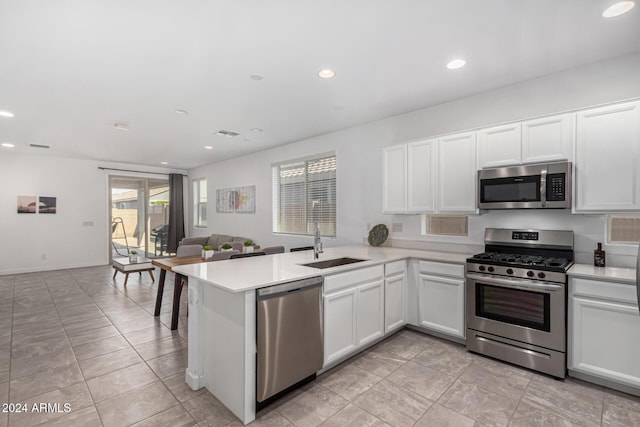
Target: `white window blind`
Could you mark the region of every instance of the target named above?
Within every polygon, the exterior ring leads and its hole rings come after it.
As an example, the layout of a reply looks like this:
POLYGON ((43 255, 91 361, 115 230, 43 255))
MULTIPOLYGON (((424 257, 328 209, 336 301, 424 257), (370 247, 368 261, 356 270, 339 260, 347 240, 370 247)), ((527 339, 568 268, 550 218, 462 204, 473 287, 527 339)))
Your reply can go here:
POLYGON ((273 231, 277 233, 313 235, 315 222, 319 223, 321 235, 329 237, 336 237, 336 156, 332 155, 314 159, 294 161, 273 166, 273 231))
POLYGON ((452 215, 426 215, 426 226, 427 234, 459 236, 468 236, 468 216, 452 215))
POLYGON ((608 243, 621 244, 634 244, 640 241, 640 215, 611 215, 607 217, 608 243))
POLYGON ((206 179, 199 179, 193 181, 193 185, 194 227, 207 227, 207 216, 206 212, 207 204, 207 184, 206 179))

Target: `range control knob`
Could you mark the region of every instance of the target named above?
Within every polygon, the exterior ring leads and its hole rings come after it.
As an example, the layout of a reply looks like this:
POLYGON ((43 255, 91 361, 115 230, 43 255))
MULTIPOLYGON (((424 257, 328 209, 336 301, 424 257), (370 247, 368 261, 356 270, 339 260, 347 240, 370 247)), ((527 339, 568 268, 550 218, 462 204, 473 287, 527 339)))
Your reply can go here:
POLYGON ((478 267, 479 271, 485 271, 485 266, 482 266, 482 265, 478 267))
POLYGON ((537 276, 538 276, 538 278, 542 279, 546 277, 545 273, 543 272, 539 272, 537 276))
POLYGON ((534 276, 534 272, 533 271, 529 271, 526 273, 528 277, 532 277, 534 276))
POLYGON ((490 266, 488 268, 488 272, 494 272, 494 267, 490 266))
POLYGON ((509 268, 506 270, 506 273, 511 275, 512 273, 513 275, 513 269, 509 268))

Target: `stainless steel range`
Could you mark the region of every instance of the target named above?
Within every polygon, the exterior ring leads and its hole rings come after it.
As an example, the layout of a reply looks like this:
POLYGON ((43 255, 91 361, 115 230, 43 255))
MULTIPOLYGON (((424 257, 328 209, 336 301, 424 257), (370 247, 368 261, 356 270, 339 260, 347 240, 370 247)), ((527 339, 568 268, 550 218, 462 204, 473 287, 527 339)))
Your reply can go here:
POLYGON ((490 228, 485 230, 485 252, 475 255, 467 260, 466 293, 467 334, 466 345, 469 350, 549 374, 563 379, 566 375, 566 329, 567 271, 573 264, 573 231, 496 229, 490 228))

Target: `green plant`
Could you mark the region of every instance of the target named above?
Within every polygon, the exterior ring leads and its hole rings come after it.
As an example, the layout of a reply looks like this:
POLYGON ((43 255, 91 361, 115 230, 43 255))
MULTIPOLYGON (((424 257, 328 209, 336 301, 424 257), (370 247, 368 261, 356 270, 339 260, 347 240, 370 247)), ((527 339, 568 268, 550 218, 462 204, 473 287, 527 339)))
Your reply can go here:
POLYGON ((135 250, 131 250, 130 253, 132 255, 137 255, 138 252, 135 250))
POLYGON ((230 249, 233 247, 228 243, 226 243, 222 245, 222 249, 230 249))
POLYGON ((248 240, 244 242, 244 246, 247 247, 253 246, 254 245, 252 241, 248 240))
POLYGON ((213 250, 213 247, 208 245, 204 245, 206 246, 203 246, 203 250, 208 251, 213 250))

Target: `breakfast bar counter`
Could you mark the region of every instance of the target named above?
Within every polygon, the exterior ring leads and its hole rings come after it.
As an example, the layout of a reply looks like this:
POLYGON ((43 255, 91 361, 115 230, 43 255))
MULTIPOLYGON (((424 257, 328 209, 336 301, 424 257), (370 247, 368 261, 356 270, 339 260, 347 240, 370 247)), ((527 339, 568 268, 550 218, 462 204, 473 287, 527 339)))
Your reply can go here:
POLYGON ((312 277, 329 275, 411 258, 448 263, 463 264, 470 255, 465 254, 364 246, 325 248, 319 260, 329 260, 346 257, 360 259, 364 261, 322 269, 302 265, 316 261, 312 250, 211 262, 174 267, 172 271, 189 277, 188 286, 188 365, 185 376, 187 384, 195 390, 205 387, 245 424, 255 420, 256 399, 256 289, 312 277))

